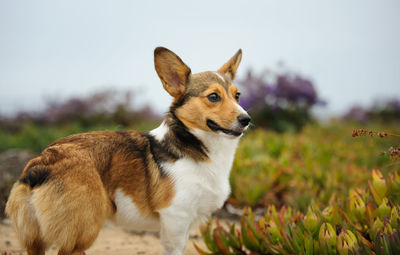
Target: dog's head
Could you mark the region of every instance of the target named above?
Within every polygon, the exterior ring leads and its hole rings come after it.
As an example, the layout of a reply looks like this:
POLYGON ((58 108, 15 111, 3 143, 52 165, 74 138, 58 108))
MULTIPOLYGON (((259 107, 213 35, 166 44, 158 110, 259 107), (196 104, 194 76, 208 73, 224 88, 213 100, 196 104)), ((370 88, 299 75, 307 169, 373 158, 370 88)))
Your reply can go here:
POLYGON ((174 52, 162 47, 157 47, 154 52, 155 68, 160 78, 165 89, 174 99, 171 107, 171 111, 188 129, 193 130, 198 129, 210 132, 220 132, 230 137, 239 137, 250 122, 250 117, 244 109, 239 106, 239 102, 240 92, 233 82, 238 67, 241 60, 242 54, 241 49, 227 62, 217 71, 211 71, 194 74, 192 74, 190 69, 174 52))

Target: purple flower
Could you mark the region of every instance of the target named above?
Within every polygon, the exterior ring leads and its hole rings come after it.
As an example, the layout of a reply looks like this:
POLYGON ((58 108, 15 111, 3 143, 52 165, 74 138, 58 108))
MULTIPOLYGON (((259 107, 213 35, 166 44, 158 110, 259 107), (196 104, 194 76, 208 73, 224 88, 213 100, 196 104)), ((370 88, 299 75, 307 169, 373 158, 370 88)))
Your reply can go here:
POLYGON ((313 84, 311 81, 299 75, 293 75, 289 73, 276 75, 273 77, 272 81, 268 81, 263 75, 255 76, 249 71, 246 79, 238 81, 244 91, 241 101, 242 106, 247 109, 258 108, 266 106, 277 106, 281 105, 281 108, 290 107, 310 107, 314 105, 323 105, 324 103, 318 96, 313 84))

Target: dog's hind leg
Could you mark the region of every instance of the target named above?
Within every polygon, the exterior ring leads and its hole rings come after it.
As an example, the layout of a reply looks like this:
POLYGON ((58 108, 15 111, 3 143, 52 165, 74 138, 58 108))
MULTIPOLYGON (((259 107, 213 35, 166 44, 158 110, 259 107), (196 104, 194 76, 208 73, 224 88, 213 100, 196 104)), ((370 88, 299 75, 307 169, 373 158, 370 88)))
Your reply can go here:
POLYGON ((32 197, 32 203, 35 205, 38 221, 40 225, 44 240, 48 243, 54 244, 59 250, 59 255, 76 254, 80 254, 91 246, 97 237, 106 219, 112 211, 112 205, 109 197, 96 170, 88 166, 84 170, 76 169, 70 169, 64 172, 62 178, 58 178, 54 177, 45 184, 36 189, 32 197))
POLYGON ((29 255, 41 255, 45 254, 46 246, 45 242, 43 240, 38 221, 35 212, 35 208, 31 203, 31 199, 32 193, 30 187, 24 184, 17 182, 13 187, 10 194, 6 207, 6 213, 11 220, 13 224, 18 238, 22 245, 26 250, 29 255))

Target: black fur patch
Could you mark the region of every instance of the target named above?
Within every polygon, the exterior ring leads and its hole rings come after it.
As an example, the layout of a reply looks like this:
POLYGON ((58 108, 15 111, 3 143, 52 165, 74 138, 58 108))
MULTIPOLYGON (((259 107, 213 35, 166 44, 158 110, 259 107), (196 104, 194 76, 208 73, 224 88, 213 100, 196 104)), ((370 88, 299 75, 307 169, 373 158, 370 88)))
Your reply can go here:
POLYGON ((50 176, 50 172, 49 169, 45 168, 36 168, 32 169, 29 169, 24 176, 21 177, 19 181, 28 185, 32 188, 39 186, 45 183, 49 180, 50 176))
POLYGON ((148 139, 150 146, 150 151, 153 157, 153 158, 157 165, 160 171, 162 177, 166 177, 166 173, 162 166, 162 162, 171 161, 176 161, 180 157, 174 153, 170 151, 168 144, 164 141, 161 143, 154 138, 155 137, 148 133, 144 134, 143 135, 148 139))
POLYGON ((172 110, 169 114, 170 118, 170 122, 168 123, 169 127, 172 132, 173 137, 167 135, 165 141, 166 143, 174 146, 184 155, 190 156, 197 161, 203 159, 208 158, 207 152, 208 150, 204 144, 196 136, 191 133, 188 129, 178 118, 172 110))
MULTIPOLYGON (((151 198, 150 176, 149 170, 150 172, 147 155, 148 145, 146 144, 140 144, 137 140, 133 139, 129 132, 125 131, 117 131, 117 133, 121 135, 124 139, 122 144, 120 145, 119 150, 123 151, 128 154, 132 155, 136 158, 140 158, 143 162, 146 186, 146 197, 151 198)), ((149 199, 149 204, 152 209, 153 207, 151 201, 151 199, 149 199)))
POLYGON ((173 103, 170 107, 169 111, 170 113, 174 113, 176 110, 178 108, 184 104, 186 103, 191 96, 192 95, 186 94, 178 100, 173 103))

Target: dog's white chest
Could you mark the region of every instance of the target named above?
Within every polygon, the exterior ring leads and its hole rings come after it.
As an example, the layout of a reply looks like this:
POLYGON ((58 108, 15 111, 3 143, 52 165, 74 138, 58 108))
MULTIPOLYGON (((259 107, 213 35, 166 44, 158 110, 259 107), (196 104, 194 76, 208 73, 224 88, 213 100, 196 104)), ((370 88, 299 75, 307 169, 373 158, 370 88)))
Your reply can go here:
POLYGON ((192 159, 187 158, 183 158, 173 163, 168 163, 164 165, 169 175, 173 178, 175 186, 176 193, 169 210, 179 210, 184 211, 187 216, 191 218, 201 218, 208 217, 214 211, 222 207, 225 201, 230 193, 229 176, 235 152, 237 145, 238 139, 210 139, 210 137, 202 137, 203 133, 200 131, 196 135, 203 138, 202 140, 206 145, 209 150, 209 162, 196 162, 192 159))
MULTIPOLYGON (((173 181, 175 194, 170 206, 159 211, 161 216, 178 214, 181 219, 185 218, 187 221, 192 223, 197 220, 206 218, 214 211, 222 207, 230 192, 229 176, 233 161, 235 152, 239 139, 226 136, 222 134, 216 134, 199 130, 190 131, 201 141, 202 141, 207 149, 207 154, 210 161, 198 162, 190 158, 181 158, 172 163, 163 162, 163 168, 173 181)), ((161 142, 168 131, 168 127, 163 123, 160 127, 150 132, 155 138, 161 142)))
POLYGON ((125 194, 121 189, 117 189, 115 195, 115 203, 117 210, 113 217, 110 219, 112 223, 127 229, 138 230, 142 230, 159 231, 160 227, 159 220, 142 216, 137 207, 130 197, 125 194))
POLYGON ((198 163, 188 159, 181 159, 172 164, 166 164, 165 166, 169 173, 173 176, 176 194, 169 209, 167 210, 177 210, 185 212, 190 218, 196 218, 208 216, 214 211, 222 207, 230 192, 229 179, 229 166, 224 169, 215 169, 215 165, 211 163, 198 163), (221 172, 218 174, 214 174, 215 170, 221 172))

